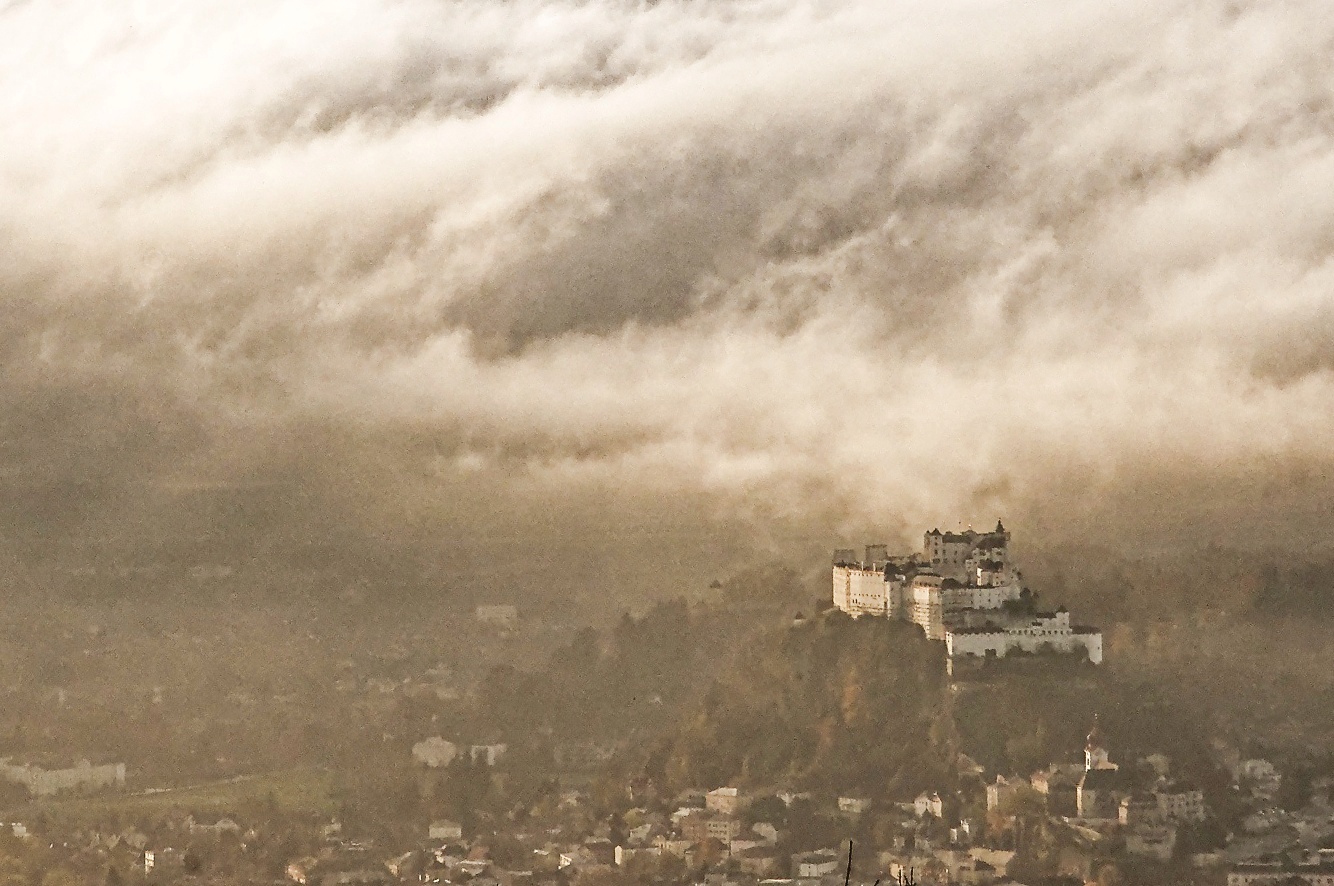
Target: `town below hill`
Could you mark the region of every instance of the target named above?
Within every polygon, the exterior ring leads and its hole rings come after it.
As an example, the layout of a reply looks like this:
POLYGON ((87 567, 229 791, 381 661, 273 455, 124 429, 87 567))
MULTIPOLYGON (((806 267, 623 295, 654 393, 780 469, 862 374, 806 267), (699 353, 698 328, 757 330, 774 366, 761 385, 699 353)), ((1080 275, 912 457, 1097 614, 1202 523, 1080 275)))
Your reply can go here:
POLYGON ((505 599, 449 608, 347 597, 251 609, 219 601, 148 611, 87 601, 26 611, 15 605, 3 634, 6 704, 0 708, 0 876, 47 886, 112 883, 444 883, 477 886, 841 886, 849 854, 857 883, 1182 884, 1321 882, 1334 849, 1329 707, 1321 704, 1319 623, 1282 623, 1288 644, 1313 649, 1303 671, 1278 654, 1273 623, 1251 617, 1104 622, 1102 656, 1053 634, 1006 636, 1004 652, 974 654, 948 640, 975 626, 1032 627, 1052 590, 1020 569, 1001 525, 994 533, 927 533, 921 553, 896 557, 879 548, 837 555, 816 585, 781 567, 753 569, 635 613, 562 621, 505 599))

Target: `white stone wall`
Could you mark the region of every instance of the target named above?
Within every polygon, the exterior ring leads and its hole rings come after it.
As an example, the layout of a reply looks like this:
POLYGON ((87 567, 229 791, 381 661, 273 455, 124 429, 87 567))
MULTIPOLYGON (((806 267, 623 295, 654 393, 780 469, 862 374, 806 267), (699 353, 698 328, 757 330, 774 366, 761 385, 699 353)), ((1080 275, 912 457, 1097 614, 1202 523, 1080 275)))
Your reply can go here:
POLYGON ((850 590, 849 567, 836 564, 832 567, 832 591, 831 600, 835 608, 846 612, 850 606, 850 590))
POLYGON ((877 615, 893 615, 893 601, 890 594, 890 586, 885 580, 882 572, 851 566, 834 566, 832 572, 832 601, 835 607, 854 616, 866 614, 877 615))
POLYGON ((849 610, 853 615, 863 614, 884 615, 888 613, 889 606, 886 582, 882 572, 871 570, 858 570, 851 573, 850 578, 849 597, 851 606, 849 610))
POLYGON ((984 657, 989 653, 1000 658, 1017 649, 1031 653, 1036 652, 1045 644, 1049 644, 1059 652, 1070 653, 1081 648, 1085 650, 1090 661, 1096 664, 1102 661, 1101 633, 1076 633, 1071 629, 1067 613, 1058 613, 1052 619, 1040 618, 1022 626, 985 631, 976 629, 967 629, 946 632, 947 655, 952 658, 970 656, 984 657))
POLYGON ((1000 609, 1006 601, 1016 600, 1020 598, 1021 587, 1016 583, 1011 584, 985 585, 972 588, 972 608, 981 609, 1000 609))
POLYGON ((941 640, 945 639, 943 620, 943 606, 942 591, 940 587, 941 577, 931 575, 919 575, 914 578, 911 588, 912 610, 910 614, 910 620, 921 627, 929 639, 941 640))
POLYGON ((1101 632, 1094 631, 1088 633, 1076 634, 1080 639, 1088 653, 1089 660, 1095 664, 1100 664, 1103 659, 1103 640, 1101 632))

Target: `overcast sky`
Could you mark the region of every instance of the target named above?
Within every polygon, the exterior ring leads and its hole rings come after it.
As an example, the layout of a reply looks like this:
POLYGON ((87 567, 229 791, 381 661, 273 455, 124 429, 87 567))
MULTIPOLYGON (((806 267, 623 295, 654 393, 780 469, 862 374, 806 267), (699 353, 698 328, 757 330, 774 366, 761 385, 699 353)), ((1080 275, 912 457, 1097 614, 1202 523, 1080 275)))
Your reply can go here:
POLYGON ((1273 541, 1290 528, 1308 545, 1334 538, 1334 14, 1327 0, 920 0, 603 0, 224 0, 0 2, 0 471, 11 488, 85 483, 29 521, 66 534, 146 508, 154 490, 276 482, 336 523, 340 506, 378 532, 560 520, 589 500, 630 523, 723 521, 761 540, 861 538, 872 526, 893 542, 931 526, 996 520, 1085 541, 1114 519, 1124 539, 1273 541))

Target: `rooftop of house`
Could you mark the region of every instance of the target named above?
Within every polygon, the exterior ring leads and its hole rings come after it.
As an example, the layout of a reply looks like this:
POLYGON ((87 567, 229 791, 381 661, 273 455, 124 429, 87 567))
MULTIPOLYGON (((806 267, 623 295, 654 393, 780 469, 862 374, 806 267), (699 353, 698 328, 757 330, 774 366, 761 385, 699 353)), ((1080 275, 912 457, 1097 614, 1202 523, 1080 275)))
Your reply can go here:
POLYGON ((1117 769, 1101 769, 1095 768, 1086 771, 1080 781, 1080 788, 1088 790, 1124 790, 1129 789, 1132 783, 1131 773, 1125 770, 1117 769))

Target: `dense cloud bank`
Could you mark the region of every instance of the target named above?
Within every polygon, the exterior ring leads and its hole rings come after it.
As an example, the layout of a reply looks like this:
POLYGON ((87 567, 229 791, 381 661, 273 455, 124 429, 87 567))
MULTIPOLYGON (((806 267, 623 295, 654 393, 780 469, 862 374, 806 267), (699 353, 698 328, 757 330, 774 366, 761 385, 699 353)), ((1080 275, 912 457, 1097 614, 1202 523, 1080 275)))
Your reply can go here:
MULTIPOLYGON (((859 533, 1014 514, 1045 531, 1085 537, 1114 515, 1130 539, 1276 538, 1275 528, 1301 527, 1303 544, 1328 542, 1334 396, 1334 23, 1325 0, 1096 2, 789 0, 630 3, 527 0, 68 2, 0 5, 0 334, 5 478, 22 483, 228 484, 275 476, 321 503, 342 503, 379 528, 544 497, 553 504, 617 490, 624 506, 689 497, 708 517, 777 532, 859 533)), ((123 492, 48 515, 66 530, 135 498, 123 492)))

